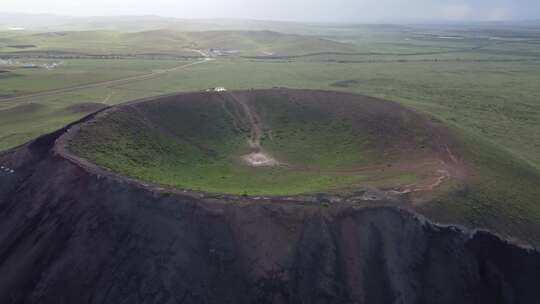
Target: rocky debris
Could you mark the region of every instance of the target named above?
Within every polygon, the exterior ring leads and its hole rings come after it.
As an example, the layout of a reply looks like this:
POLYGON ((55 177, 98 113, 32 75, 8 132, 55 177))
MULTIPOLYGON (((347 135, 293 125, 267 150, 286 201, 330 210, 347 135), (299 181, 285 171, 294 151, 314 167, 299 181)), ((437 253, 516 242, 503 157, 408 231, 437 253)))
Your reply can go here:
POLYGON ((2 166, 0 166, 0 174, 5 174, 9 175, 10 174, 14 174, 15 172, 15 170, 8 167, 2 166))
MULTIPOLYGON (((237 202, 164 191, 107 173, 78 162, 59 147, 69 126, 0 156, 0 163, 15 164, 18 169, 10 179, 0 175, 0 303, 331 303, 464 303, 537 303, 540 295, 540 252, 515 245, 487 232, 466 230, 457 227, 436 225, 408 211, 389 207, 362 207, 339 200, 329 194, 314 197, 329 204, 302 204, 294 201, 271 203, 267 201, 237 202)), ((369 193, 360 191, 359 196, 369 193)))

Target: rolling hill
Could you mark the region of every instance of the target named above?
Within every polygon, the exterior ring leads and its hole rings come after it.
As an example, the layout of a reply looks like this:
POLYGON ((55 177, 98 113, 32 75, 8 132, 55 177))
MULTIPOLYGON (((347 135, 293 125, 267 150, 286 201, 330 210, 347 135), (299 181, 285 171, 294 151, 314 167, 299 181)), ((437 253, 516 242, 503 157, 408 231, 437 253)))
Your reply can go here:
POLYGON ((191 50, 196 49, 207 51, 210 49, 232 50, 241 55, 295 55, 304 53, 308 49, 314 52, 349 52, 354 50, 354 46, 350 44, 337 42, 313 36, 307 36, 281 33, 269 31, 217 31, 183 32, 164 29, 140 32, 90 31, 69 31, 25 34, 14 37, 8 36, 0 39, 0 51, 6 53, 20 53, 21 55, 41 52, 58 53, 68 53, 98 55, 170 54, 180 56, 201 56, 191 50), (28 46, 22 49, 15 46, 28 46))

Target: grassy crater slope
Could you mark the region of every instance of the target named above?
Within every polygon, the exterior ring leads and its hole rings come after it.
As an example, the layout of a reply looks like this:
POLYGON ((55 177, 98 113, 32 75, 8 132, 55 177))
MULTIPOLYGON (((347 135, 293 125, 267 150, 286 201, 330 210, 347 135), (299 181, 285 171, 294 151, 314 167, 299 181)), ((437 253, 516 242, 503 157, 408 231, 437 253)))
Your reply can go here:
POLYGON ((367 186, 400 192, 431 191, 444 181, 461 179, 463 173, 458 157, 451 151, 454 145, 446 129, 430 118, 394 103, 352 94, 320 91, 275 89, 252 91, 189 93, 143 102, 126 104, 108 111, 80 130, 70 144, 71 151, 101 166, 128 176, 143 180, 185 189, 217 193, 261 195, 289 195, 318 192, 351 191, 367 186), (244 160, 249 154, 259 153, 276 160, 271 166, 257 166, 244 160))

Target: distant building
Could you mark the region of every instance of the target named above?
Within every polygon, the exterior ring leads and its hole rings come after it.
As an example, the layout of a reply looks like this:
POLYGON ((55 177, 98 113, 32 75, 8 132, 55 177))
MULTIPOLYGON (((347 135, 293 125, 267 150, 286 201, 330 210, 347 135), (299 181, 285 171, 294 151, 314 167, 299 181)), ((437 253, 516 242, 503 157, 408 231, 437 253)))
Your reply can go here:
POLYGON ((211 55, 216 56, 227 56, 236 55, 240 53, 240 51, 239 50, 227 49, 219 49, 211 48, 209 51, 211 55))

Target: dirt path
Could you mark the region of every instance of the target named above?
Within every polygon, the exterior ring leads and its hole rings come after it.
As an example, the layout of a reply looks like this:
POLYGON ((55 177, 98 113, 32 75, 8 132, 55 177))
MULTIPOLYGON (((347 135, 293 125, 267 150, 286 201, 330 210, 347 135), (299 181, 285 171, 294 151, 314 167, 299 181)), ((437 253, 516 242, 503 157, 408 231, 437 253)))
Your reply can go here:
POLYGON ((394 190, 391 192, 398 194, 404 194, 418 192, 431 192, 442 185, 445 180, 452 178, 462 179, 466 174, 462 163, 456 155, 455 155, 447 144, 442 145, 444 151, 443 154, 446 154, 439 160, 439 164, 435 167, 436 170, 430 176, 415 184, 403 186, 399 190, 394 190))
POLYGON ((90 83, 57 89, 50 90, 36 93, 7 98, 0 98, 0 102, 7 102, 31 99, 33 98, 51 96, 64 93, 67 93, 80 90, 115 85, 123 85, 134 82, 146 80, 172 72, 192 66, 208 62, 215 60, 211 58, 205 58, 205 59, 187 64, 182 65, 171 68, 129 77, 112 80, 90 83))
POLYGON ((238 96, 231 92, 226 92, 224 93, 233 102, 241 108, 243 115, 247 120, 250 130, 250 136, 248 139, 248 144, 251 150, 251 153, 243 156, 243 160, 249 165, 255 167, 266 167, 279 165, 280 163, 263 150, 260 142, 264 132, 260 123, 261 121, 257 114, 249 105, 245 96, 238 96))
POLYGON ((243 112, 249 123, 251 132, 249 142, 250 147, 254 150, 258 151, 262 150, 261 144, 260 144, 263 133, 262 127, 260 125, 260 120, 257 114, 251 109, 246 100, 242 97, 235 96, 234 93, 228 92, 233 101, 237 103, 242 108, 243 112))
POLYGON ((207 58, 211 57, 210 56, 209 54, 199 49, 185 49, 192 52, 198 53, 204 57, 207 58))
POLYGON ((111 91, 105 98, 102 102, 102 103, 107 104, 108 104, 108 103, 110 100, 113 94, 111 91))

